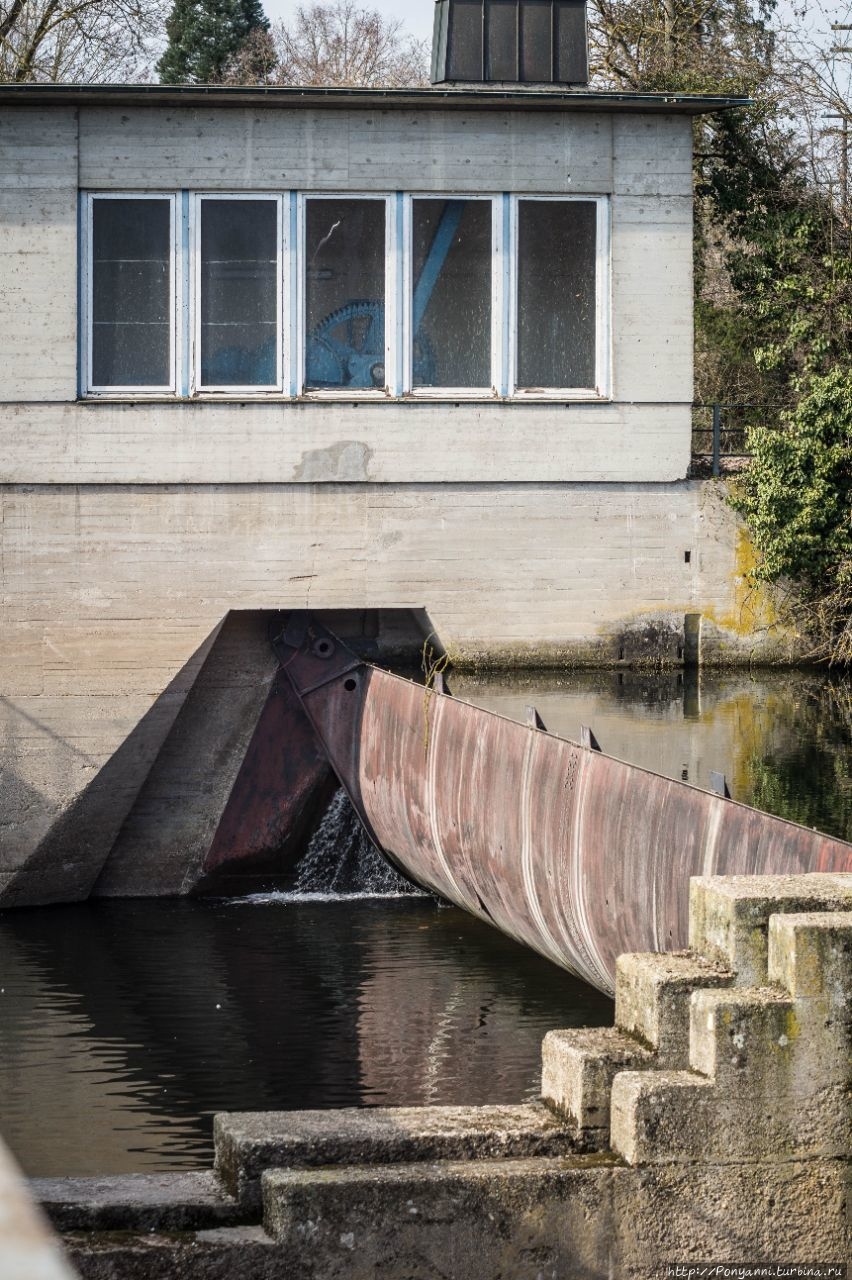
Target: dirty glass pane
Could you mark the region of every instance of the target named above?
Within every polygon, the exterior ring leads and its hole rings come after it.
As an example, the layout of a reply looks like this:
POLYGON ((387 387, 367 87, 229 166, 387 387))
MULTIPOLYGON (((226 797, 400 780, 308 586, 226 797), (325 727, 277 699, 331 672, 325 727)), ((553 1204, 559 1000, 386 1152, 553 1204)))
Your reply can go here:
POLYGON ((596 381, 596 310, 595 301, 596 255, 596 204, 582 201, 523 201, 519 201, 518 252, 518 285, 517 386, 524 389, 571 388, 594 389, 596 381))
POLYGON ((155 199, 95 199, 93 203, 92 284, 92 382, 95 387, 165 387, 171 384, 171 354, 172 296, 170 272, 172 245, 170 201, 155 199))
POLYGON ((335 199, 310 199, 306 203, 306 385, 311 388, 347 388, 363 390, 385 387, 385 202, 381 200, 335 199))
POLYGON ((205 386, 275 386, 278 382, 278 206, 275 200, 205 200, 201 202, 200 302, 201 314, 201 384, 205 386))
POLYGON ((414 200, 413 217, 413 383, 414 387, 485 388, 491 387, 492 255, 492 209, 490 200, 414 200))

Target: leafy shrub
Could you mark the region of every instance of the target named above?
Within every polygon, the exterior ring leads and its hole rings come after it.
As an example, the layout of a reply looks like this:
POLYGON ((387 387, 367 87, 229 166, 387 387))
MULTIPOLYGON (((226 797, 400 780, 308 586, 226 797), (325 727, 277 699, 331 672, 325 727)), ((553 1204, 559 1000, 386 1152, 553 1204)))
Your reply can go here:
POLYGON ((756 575, 763 581, 775 582, 784 577, 800 579, 809 591, 822 591, 838 584, 838 578, 852 578, 852 370, 837 366, 825 375, 813 375, 802 381, 797 407, 782 418, 780 428, 756 427, 748 434, 753 461, 734 489, 733 504, 746 521, 761 562, 756 575))

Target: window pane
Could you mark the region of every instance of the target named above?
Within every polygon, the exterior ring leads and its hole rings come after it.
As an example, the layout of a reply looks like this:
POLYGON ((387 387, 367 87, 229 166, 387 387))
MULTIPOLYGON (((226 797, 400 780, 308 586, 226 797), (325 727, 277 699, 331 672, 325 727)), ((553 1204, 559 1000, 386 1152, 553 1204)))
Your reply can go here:
POLYGON ((165 199, 93 200, 92 291, 92 378, 94 387, 165 387, 171 384, 171 351, 172 302, 170 277, 171 243, 171 203, 165 199))
POLYGON ((413 214, 413 260, 414 294, 412 329, 414 333, 413 382, 414 387, 486 388, 491 386, 492 252, 492 209, 489 200, 415 200, 413 214))
POLYGON ((313 388, 383 389, 386 385, 385 360, 385 202, 381 200, 311 200, 306 203, 306 386, 313 388))
POLYGON ((595 294, 596 253, 596 206, 593 202, 520 201, 519 206, 518 295, 518 336, 517 385, 523 389, 552 388, 595 388, 596 379, 596 317, 595 294))
POLYGON ((278 384, 278 205, 274 200, 205 200, 201 202, 200 306, 201 310, 201 384, 205 386, 273 386, 278 384))

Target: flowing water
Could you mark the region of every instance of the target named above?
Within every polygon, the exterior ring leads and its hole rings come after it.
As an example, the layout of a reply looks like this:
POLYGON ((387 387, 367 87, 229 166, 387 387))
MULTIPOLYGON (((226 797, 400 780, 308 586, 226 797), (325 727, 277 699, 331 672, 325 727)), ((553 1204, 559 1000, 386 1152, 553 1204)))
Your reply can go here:
MULTIPOLYGON (((299 864, 292 894, 279 896, 277 900, 322 900, 350 898, 356 899, 425 896, 423 891, 406 879, 375 847, 367 836, 343 788, 336 792, 322 821, 299 864)), ((260 900, 275 901, 274 894, 260 900)))
MULTIPOLYGON (((305 854, 293 892, 227 902, 103 902, 6 914, 0 920, 0 1129, 30 1175, 105 1173, 202 1167, 210 1160, 212 1116, 216 1111, 446 1103, 512 1102, 536 1096, 541 1038, 550 1027, 607 1024, 613 1012, 608 1000, 485 925, 416 891, 365 842, 341 793, 305 854)), ((711 769, 726 773, 734 797, 849 839, 852 834, 852 701, 845 681, 807 673, 705 676, 701 681, 624 672, 453 679, 454 694, 518 719, 534 703, 551 731, 576 739, 581 723, 592 726, 605 751, 669 775, 706 786, 711 769)))

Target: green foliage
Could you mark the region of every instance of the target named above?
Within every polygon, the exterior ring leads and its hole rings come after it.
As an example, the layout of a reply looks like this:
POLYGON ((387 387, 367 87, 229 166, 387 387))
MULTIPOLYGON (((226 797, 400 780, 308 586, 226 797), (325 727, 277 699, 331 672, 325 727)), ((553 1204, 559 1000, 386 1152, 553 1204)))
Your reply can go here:
POLYGON ((804 588, 805 615, 790 620, 815 638, 814 654, 852 662, 852 564, 850 459, 852 428, 852 245, 847 192, 837 206, 820 170, 819 149, 825 115, 839 110, 835 101, 825 97, 818 67, 792 53, 775 0, 722 0, 709 7, 700 0, 590 0, 593 64, 597 75, 623 88, 750 98, 750 105, 699 119, 695 124, 696 190, 695 254, 696 389, 699 400, 739 406, 737 423, 762 422, 750 432, 754 461, 738 485, 733 502, 746 520, 761 560, 759 579, 796 578, 804 588))
POLYGON ((807 181, 793 135, 781 125, 777 104, 765 103, 752 111, 727 114, 717 122, 715 132, 716 163, 704 177, 702 192, 708 196, 729 240, 726 263, 740 316, 749 330, 757 373, 770 375, 776 386, 796 397, 795 383, 801 376, 828 372, 838 360, 846 360, 852 331, 852 266, 845 231, 829 198, 807 181))
POLYGON ((161 83, 209 83, 221 80, 230 62, 237 57, 253 33, 269 30, 269 23, 260 0, 176 0, 166 24, 168 45, 157 66, 161 83))
POLYGON ((767 582, 784 577, 800 578, 812 589, 822 589, 828 581, 834 586, 852 553, 852 370, 839 365, 826 374, 813 374, 800 384, 801 397, 795 409, 783 418, 780 428, 760 427, 751 430, 749 443, 754 459, 734 489, 733 504, 746 520, 762 561, 756 575, 767 582))
MULTIPOLYGON (((798 592, 789 600, 787 621, 812 639, 812 657, 845 662, 852 660, 852 365, 852 266, 848 225, 826 192, 812 182, 801 146, 778 101, 769 94, 748 111, 729 113, 714 122, 712 160, 703 167, 700 192, 725 240, 724 262, 731 293, 725 318, 709 303, 698 309, 699 333, 706 343, 716 342, 717 368, 737 369, 740 384, 752 389, 735 397, 766 405, 760 424, 747 433, 752 462, 733 488, 732 504, 746 520, 759 560, 755 578, 762 582, 795 581, 798 592), (748 359, 738 367, 733 349, 738 341, 748 359)), ((718 399, 731 399, 723 386, 718 399)))
POLYGON ((764 811, 847 840, 852 838, 852 708, 846 678, 829 679, 823 685, 793 688, 776 718, 771 752, 754 754, 748 762, 749 803, 764 811))

